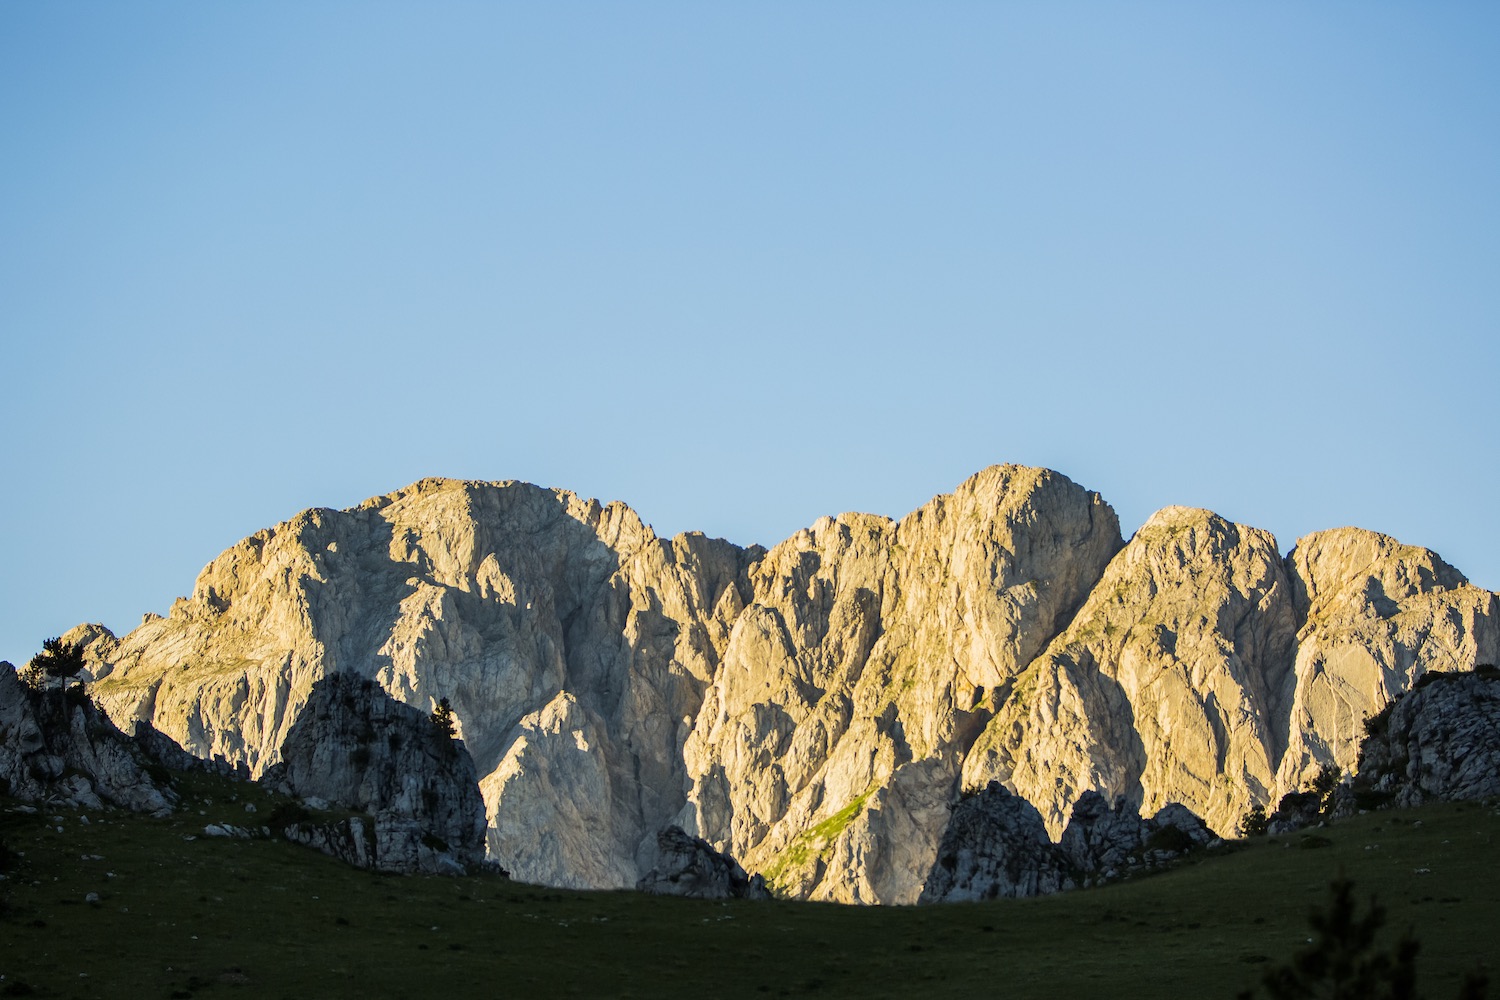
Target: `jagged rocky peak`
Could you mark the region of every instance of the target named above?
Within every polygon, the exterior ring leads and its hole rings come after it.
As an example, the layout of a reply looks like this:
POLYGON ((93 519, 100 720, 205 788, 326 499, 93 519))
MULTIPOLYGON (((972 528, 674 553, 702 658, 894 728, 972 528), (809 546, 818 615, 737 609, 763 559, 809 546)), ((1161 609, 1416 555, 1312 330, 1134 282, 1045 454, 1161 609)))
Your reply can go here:
POLYGON ((519 877, 591 885, 630 885, 638 878, 637 856, 652 850, 655 831, 684 803, 681 746, 749 589, 746 568, 761 552, 691 533, 659 540, 629 508, 523 484, 428 480, 347 511, 311 510, 233 546, 201 574, 193 597, 124 638, 95 643, 95 695, 119 720, 148 719, 196 753, 243 761, 257 774, 274 762, 315 681, 339 670, 375 678, 394 695, 423 709, 448 697, 484 781, 491 812, 501 817, 491 834, 497 854, 536 859, 519 877), (587 834, 540 843, 521 808, 501 808, 501 802, 548 801, 556 781, 587 773, 603 775, 587 834), (565 694, 578 706, 569 735, 538 750, 534 719, 565 694), (501 768, 524 755, 531 768, 501 768))
POLYGON ((685 751, 691 787, 681 825, 766 874, 771 885, 789 895, 849 901, 915 902, 932 860, 965 752, 987 719, 997 693, 1077 607, 1121 543, 1116 516, 1103 499, 1056 473, 1013 466, 989 468, 897 522, 862 514, 826 519, 773 548, 751 568, 752 601, 735 623, 722 669, 707 694, 685 751))
POLYGON ((405 697, 431 696, 431 663, 469 660, 488 633, 512 624, 515 642, 544 659, 548 646, 561 646, 560 621, 629 557, 657 540, 630 509, 518 483, 489 484, 431 479, 347 511, 313 509, 244 540, 217 557, 199 576, 190 599, 179 600, 168 617, 147 623, 103 654, 96 693, 114 716, 162 717, 164 730, 197 753, 216 753, 247 762, 256 773, 272 762, 311 684, 324 673, 342 670, 376 674, 405 697))
POLYGON ((1112 561, 1077 616, 1019 678, 964 765, 964 784, 979 788, 991 779, 1004 782, 1037 805, 1053 834, 1060 833, 1074 802, 1088 790, 1126 797, 1152 811, 1172 801, 1188 803, 1217 828, 1230 828, 1249 803, 1269 797, 1286 735, 1276 700, 1290 671, 1295 645, 1296 619, 1287 576, 1274 538, 1267 532, 1234 523, 1205 510, 1171 506, 1155 514, 1112 561))
POLYGON ((1326 618, 1340 609, 1373 605, 1377 611, 1394 612, 1399 602, 1416 596, 1458 589, 1470 585, 1466 577, 1431 550, 1401 543, 1392 537, 1364 529, 1348 527, 1317 532, 1300 539, 1288 557, 1295 582, 1294 590, 1300 610, 1305 618, 1326 618))
POLYGON ((257 775, 274 764, 316 681, 339 672, 367 677, 422 714, 448 698, 481 782, 489 854, 524 880, 579 887, 632 887, 658 857, 657 831, 675 823, 798 898, 912 903, 922 891, 959 790, 996 780, 1033 803, 1055 835, 1086 791, 1128 798, 1150 812, 1177 800, 1227 830, 1251 802, 1267 803, 1323 756, 1345 754, 1363 699, 1400 688, 1426 670, 1471 666, 1499 642, 1494 594, 1467 586, 1433 556, 1336 532, 1310 537, 1286 560, 1269 534, 1187 507, 1161 510, 1126 543, 1104 498, 1049 470, 995 465, 897 521, 864 513, 825 518, 767 551, 689 533, 663 540, 627 507, 524 484, 427 480, 345 511, 313 509, 231 547, 202 572, 191 596, 122 638, 87 629, 92 694, 124 728, 146 719, 195 754, 246 764, 257 775))

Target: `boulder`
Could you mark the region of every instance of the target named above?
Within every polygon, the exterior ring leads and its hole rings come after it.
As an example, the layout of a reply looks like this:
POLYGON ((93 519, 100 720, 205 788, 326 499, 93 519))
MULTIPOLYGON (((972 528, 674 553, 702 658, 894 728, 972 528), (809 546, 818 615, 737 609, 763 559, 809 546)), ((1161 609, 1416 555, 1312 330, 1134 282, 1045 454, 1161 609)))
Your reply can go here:
POLYGON ((986 788, 956 804, 938 849, 938 854, 920 896, 919 902, 949 902, 1028 897, 1053 893, 1073 886, 1067 855, 1052 843, 1037 808, 993 781, 986 788))
POLYGON ((708 899, 769 899, 770 895, 760 875, 747 875, 743 868, 731 858, 715 850, 705 841, 685 833, 680 827, 671 826, 661 830, 657 837, 658 851, 656 863, 637 883, 636 888, 646 893, 708 899))

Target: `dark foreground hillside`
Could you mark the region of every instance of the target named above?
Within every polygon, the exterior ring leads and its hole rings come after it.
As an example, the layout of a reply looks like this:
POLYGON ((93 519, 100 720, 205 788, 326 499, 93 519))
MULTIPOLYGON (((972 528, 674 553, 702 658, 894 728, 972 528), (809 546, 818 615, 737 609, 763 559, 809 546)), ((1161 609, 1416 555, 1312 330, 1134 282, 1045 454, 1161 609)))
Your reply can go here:
POLYGON ((1412 925, 1422 943, 1419 984, 1430 998, 1455 997, 1464 972, 1496 959, 1500 880, 1492 858, 1500 814, 1493 805, 1445 804, 1358 816, 1333 826, 1234 846, 1175 870, 1103 888, 1038 899, 912 908, 853 907, 785 902, 705 902, 616 893, 565 892, 508 882, 500 877, 383 876, 357 870, 285 842, 204 837, 207 823, 252 824, 277 805, 259 788, 198 774, 179 779, 184 807, 165 820, 118 812, 19 812, 16 801, 0 798, 0 836, 10 850, 0 888, 0 994, 60 997, 629 997, 780 996, 1231 997, 1306 943, 1308 909, 1326 902, 1328 882, 1342 871, 1353 879, 1362 903, 1373 890, 1389 910, 1385 941, 1412 925))

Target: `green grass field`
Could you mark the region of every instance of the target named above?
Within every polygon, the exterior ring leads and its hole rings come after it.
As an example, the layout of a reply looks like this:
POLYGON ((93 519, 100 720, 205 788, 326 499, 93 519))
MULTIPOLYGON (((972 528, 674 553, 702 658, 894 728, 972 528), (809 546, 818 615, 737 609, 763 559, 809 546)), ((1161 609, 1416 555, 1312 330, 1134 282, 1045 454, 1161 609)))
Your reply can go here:
POLYGON ((184 809, 158 821, 121 812, 22 814, 0 798, 0 836, 13 854, 0 891, 0 995, 87 997, 744 997, 777 996, 1071 998, 1231 997, 1306 943, 1308 910, 1327 901, 1327 883, 1341 871, 1354 879, 1361 901, 1374 891, 1388 910, 1387 940, 1411 925, 1422 942, 1419 983, 1429 998, 1454 997, 1465 970, 1494 963, 1500 919, 1500 877, 1491 859, 1500 811, 1477 803, 1371 814, 1302 835, 1237 844, 1167 872, 1049 898, 915 908, 863 908, 786 902, 724 903, 654 898, 627 892, 568 892, 513 883, 496 876, 465 878, 372 875, 287 843, 202 837, 207 822, 248 823, 274 804, 259 788, 200 776, 183 779, 184 809))

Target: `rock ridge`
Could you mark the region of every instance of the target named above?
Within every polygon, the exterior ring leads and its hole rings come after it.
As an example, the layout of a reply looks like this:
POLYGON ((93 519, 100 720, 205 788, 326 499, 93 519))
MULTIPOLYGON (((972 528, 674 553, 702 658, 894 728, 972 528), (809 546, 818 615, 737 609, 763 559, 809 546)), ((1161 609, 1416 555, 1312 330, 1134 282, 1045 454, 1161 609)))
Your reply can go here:
POLYGON ((628 507, 522 483, 427 479, 345 511, 313 509, 237 543, 202 570, 191 595, 122 638, 88 625, 68 636, 87 645, 91 694, 124 729, 146 720, 198 757, 220 756, 258 775, 273 767, 316 682, 339 672, 367 678, 421 714, 447 698, 481 782, 487 853, 525 880, 570 887, 633 887, 659 856, 658 831, 673 825, 761 873, 781 895, 852 902, 909 903, 922 895, 955 801, 994 780, 1032 803, 1054 837, 1089 792, 1151 814, 1179 801, 1219 829, 1232 829, 1248 805, 1270 803, 1328 763, 1353 766, 1362 719, 1430 670, 1461 670, 1500 659, 1500 605, 1431 552, 1354 528, 1308 535, 1284 558, 1270 534, 1191 507, 1162 509, 1127 541, 1104 498, 1047 469, 992 466, 899 520, 858 513, 825 518, 768 550, 689 533, 661 539, 628 507))

